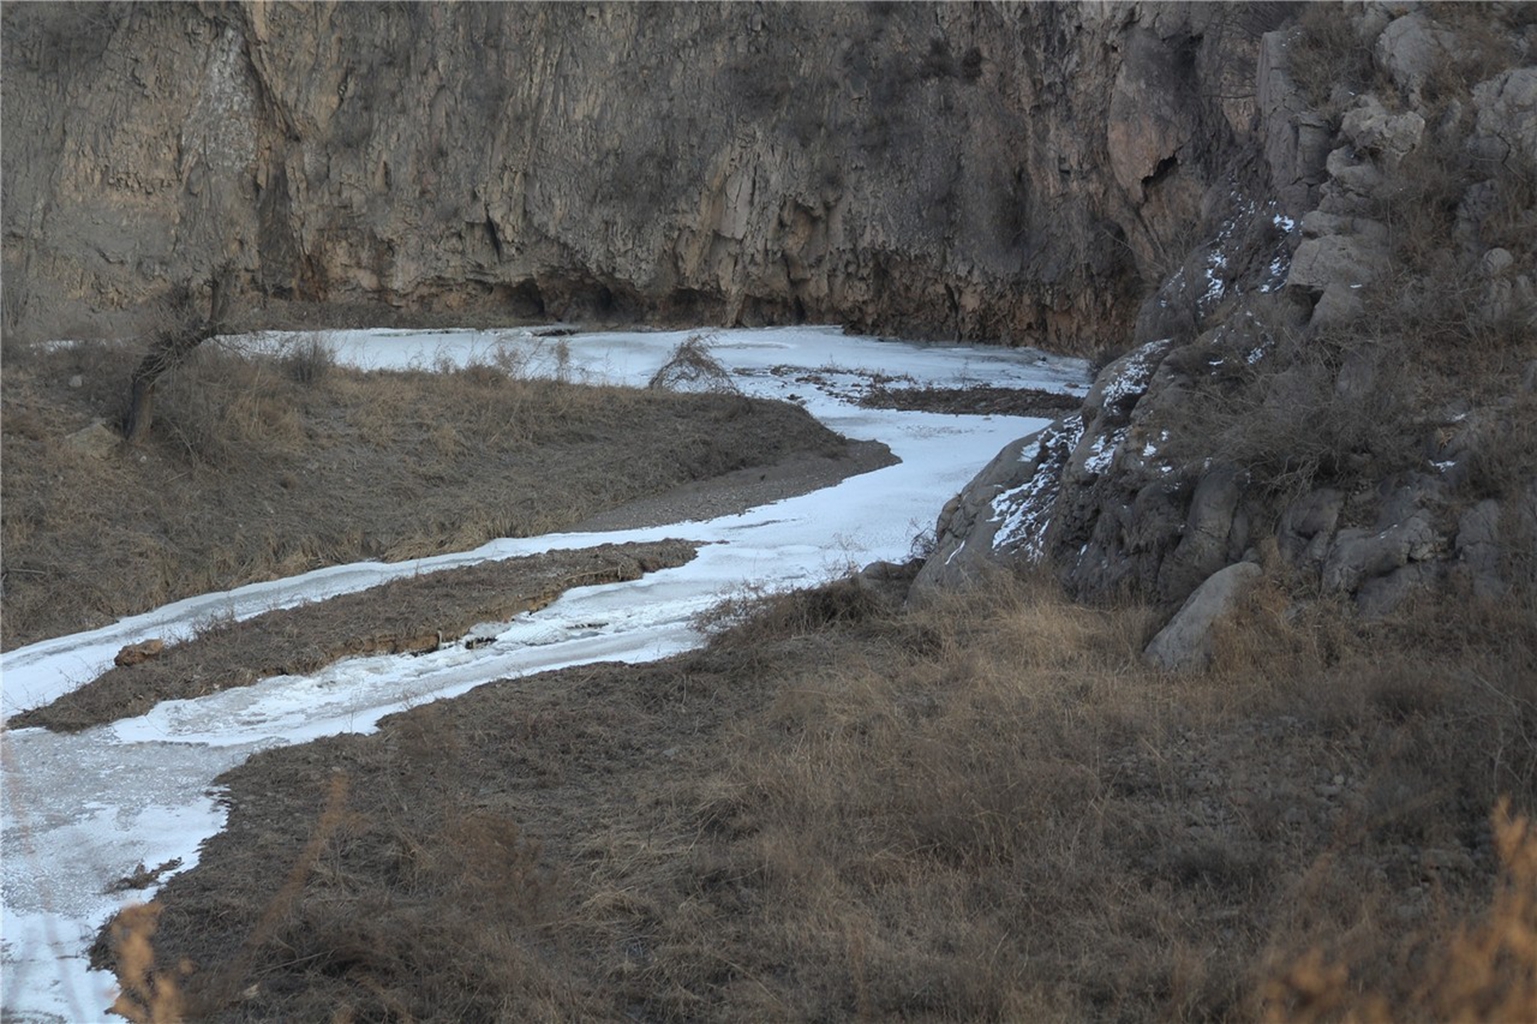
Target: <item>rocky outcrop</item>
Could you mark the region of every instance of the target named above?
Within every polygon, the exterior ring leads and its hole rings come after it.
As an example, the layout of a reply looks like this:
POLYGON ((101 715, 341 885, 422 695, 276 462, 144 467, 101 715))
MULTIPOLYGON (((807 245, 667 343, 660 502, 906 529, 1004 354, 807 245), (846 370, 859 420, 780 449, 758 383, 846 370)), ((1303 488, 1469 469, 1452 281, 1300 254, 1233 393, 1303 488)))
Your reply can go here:
POLYGON ((1040 560, 1045 550, 1045 532, 1060 493, 1063 474, 1084 432, 1080 419, 1071 417, 1007 445, 943 510, 936 530, 935 547, 914 581, 917 593, 938 589, 955 589, 984 581, 1000 562, 1040 560))
POLYGON ((575 4, 247 4, 7 5, 4 10, 4 308, 8 333, 123 333, 132 312, 176 284, 199 284, 217 262, 232 261, 249 302, 372 303, 401 310, 485 310, 499 315, 733 323, 841 321, 872 331, 994 340, 1085 352, 1129 331, 1139 303, 1233 156, 1252 146, 1255 101, 1244 92, 1263 33, 1285 13, 1281 5, 575 4))
MULTIPOLYGON (((1365 616, 1385 615, 1418 591, 1453 583, 1490 598, 1536 581, 1537 516, 1523 512, 1537 492, 1537 408, 1515 368, 1537 356, 1537 205, 1527 183, 1537 174, 1537 67, 1537 30, 1511 22, 1492 38, 1486 20, 1511 16, 1511 9, 1479 8, 1458 24, 1443 24, 1414 5, 1368 5, 1338 10, 1329 47, 1357 37, 1373 52, 1385 91, 1336 83, 1326 109, 1310 107, 1291 75, 1290 60, 1303 42, 1296 27, 1269 32, 1259 46, 1254 177, 1238 174, 1206 191, 1204 220, 1186 255, 1139 310, 1128 354, 1104 366, 1081 412, 1009 447, 946 509, 938 524, 939 547, 917 579, 919 589, 978 578, 1001 562, 1050 565, 1077 596, 1099 601, 1130 590, 1175 608, 1238 564, 1253 576, 1256 546, 1273 542, 1283 564, 1314 575, 1326 592, 1351 596, 1365 616)), ((1191 667, 1205 657, 1196 645, 1165 638, 1148 655, 1165 667, 1191 667)))

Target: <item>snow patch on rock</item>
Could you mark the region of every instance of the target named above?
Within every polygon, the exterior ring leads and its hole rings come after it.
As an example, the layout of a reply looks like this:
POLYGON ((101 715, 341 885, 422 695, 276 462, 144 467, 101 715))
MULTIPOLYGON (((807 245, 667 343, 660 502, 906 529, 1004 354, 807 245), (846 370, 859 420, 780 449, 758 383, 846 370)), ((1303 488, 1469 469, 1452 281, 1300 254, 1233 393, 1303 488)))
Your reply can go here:
POLYGON ((1031 476, 1016 486, 1003 490, 992 499, 990 521, 998 525, 992 544, 993 551, 1013 551, 1031 562, 1039 561, 1045 552, 1044 539, 1061 485, 1062 467, 1081 439, 1084 427, 1080 419, 1071 417, 1042 431, 1037 442, 1031 446, 1029 458, 1021 457, 1021 462, 1033 462, 1035 466, 1031 476))

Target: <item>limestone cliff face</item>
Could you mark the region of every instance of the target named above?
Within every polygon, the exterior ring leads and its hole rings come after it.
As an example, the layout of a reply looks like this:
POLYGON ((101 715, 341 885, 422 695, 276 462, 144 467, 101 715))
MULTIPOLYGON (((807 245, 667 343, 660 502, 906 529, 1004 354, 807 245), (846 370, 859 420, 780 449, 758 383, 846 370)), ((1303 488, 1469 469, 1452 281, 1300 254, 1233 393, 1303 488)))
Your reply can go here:
POLYGON ((200 283, 217 262, 233 259, 248 299, 380 303, 408 309, 484 309, 524 315, 735 323, 841 321, 863 329, 1090 350, 1128 333, 1142 298, 1181 255, 1210 188, 1236 173, 1258 142, 1253 76, 1260 36, 1285 14, 1280 5, 669 4, 256 4, 8 5, 4 11, 4 324, 17 333, 121 332, 135 310, 178 283, 200 283))

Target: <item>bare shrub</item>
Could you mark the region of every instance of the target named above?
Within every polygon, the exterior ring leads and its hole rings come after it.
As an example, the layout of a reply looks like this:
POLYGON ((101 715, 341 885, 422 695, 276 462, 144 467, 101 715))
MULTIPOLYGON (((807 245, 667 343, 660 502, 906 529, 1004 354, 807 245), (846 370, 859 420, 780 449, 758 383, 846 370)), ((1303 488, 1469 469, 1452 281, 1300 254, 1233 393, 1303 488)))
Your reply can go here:
POLYGON ((1457 45, 1432 66, 1424 88, 1425 99, 1437 106, 1448 100, 1466 97, 1474 86, 1513 66, 1518 66, 1525 56, 1521 40, 1523 23, 1530 24, 1532 15, 1523 5, 1513 5, 1510 9, 1455 2, 1436 2, 1427 5, 1427 11, 1437 23, 1456 32, 1457 45))
POLYGON ((692 335, 679 345, 666 363, 656 371, 646 386, 650 389, 725 394, 740 394, 727 369, 709 352, 710 338, 706 335, 692 335))
POLYGON ((1350 23, 1350 14, 1343 4, 1314 3, 1303 5, 1298 26, 1288 50, 1289 70, 1310 106, 1336 116, 1340 113, 1339 105, 1343 100, 1364 90, 1376 76, 1370 49, 1358 41, 1350 23))
POLYGON ((1252 483, 1280 500, 1328 483, 1354 478, 1366 471, 1387 473, 1414 463, 1418 456, 1417 437, 1404 426, 1408 412, 1407 397, 1389 366, 1390 345, 1363 338, 1305 339, 1294 337, 1276 354, 1255 364, 1197 378, 1202 398, 1187 405, 1174 449, 1194 459, 1209 458, 1230 462, 1249 472, 1252 483), (1347 357, 1372 369, 1376 383, 1357 395, 1339 387, 1340 369, 1347 357))
POLYGON ((336 367, 336 347, 323 332, 308 332, 290 341, 285 348, 281 361, 283 368, 295 382, 305 385, 315 385, 336 367))

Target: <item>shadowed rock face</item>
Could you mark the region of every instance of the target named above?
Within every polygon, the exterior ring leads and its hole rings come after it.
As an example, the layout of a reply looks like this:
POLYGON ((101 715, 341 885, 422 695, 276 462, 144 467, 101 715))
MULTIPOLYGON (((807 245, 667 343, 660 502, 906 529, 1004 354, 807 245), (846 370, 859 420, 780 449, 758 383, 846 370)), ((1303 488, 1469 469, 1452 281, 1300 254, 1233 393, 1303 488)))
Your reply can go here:
POLYGON ((1124 334, 1230 156, 1252 147, 1254 60, 1277 5, 721 5, 267 5, 8 5, 4 12, 5 327, 23 333, 121 333, 132 312, 178 283, 200 282, 217 261, 234 259, 248 299, 378 303, 409 310, 485 310, 512 315, 732 323, 843 321, 865 330, 1028 343, 1083 352, 1124 334))

